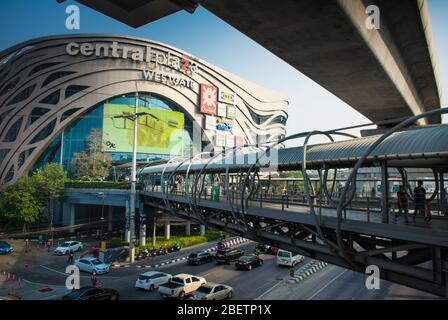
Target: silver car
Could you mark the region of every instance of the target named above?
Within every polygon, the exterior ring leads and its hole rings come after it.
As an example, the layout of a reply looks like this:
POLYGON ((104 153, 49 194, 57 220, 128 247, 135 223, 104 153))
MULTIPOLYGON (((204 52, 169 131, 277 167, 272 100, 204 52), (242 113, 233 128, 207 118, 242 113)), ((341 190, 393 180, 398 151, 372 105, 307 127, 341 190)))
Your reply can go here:
POLYGON ((82 271, 85 271, 91 273, 92 275, 101 274, 105 274, 109 272, 110 270, 110 265, 102 262, 97 258, 95 257, 83 257, 85 258, 80 258, 75 261, 75 265, 82 271))
POLYGON ((233 288, 226 285, 209 282, 202 286, 197 289, 192 297, 193 300, 219 300, 230 299, 233 294, 233 288))

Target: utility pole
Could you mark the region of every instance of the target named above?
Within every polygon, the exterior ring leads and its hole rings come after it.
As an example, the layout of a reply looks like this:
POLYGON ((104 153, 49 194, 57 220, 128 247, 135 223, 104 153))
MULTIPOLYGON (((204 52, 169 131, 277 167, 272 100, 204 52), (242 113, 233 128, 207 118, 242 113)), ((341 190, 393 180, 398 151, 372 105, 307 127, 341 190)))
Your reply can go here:
POLYGON ((143 112, 139 113, 138 110, 139 97, 137 90, 135 97, 134 115, 128 115, 116 116, 113 118, 126 118, 134 122, 133 130, 134 134, 133 141, 132 164, 131 179, 130 204, 129 222, 130 236, 130 263, 134 263, 135 259, 135 247, 134 243, 135 239, 135 213, 136 191, 136 164, 138 136, 138 117, 143 115, 147 115, 149 113, 143 112))
POLYGON ((135 209, 136 187, 136 163, 137 151, 138 117, 138 92, 136 92, 135 101, 134 119, 134 124, 133 131, 134 131, 133 144, 132 167, 131 178, 130 207, 130 231, 131 235, 130 240, 130 263, 134 263, 135 257, 135 249, 134 245, 135 233, 135 209))

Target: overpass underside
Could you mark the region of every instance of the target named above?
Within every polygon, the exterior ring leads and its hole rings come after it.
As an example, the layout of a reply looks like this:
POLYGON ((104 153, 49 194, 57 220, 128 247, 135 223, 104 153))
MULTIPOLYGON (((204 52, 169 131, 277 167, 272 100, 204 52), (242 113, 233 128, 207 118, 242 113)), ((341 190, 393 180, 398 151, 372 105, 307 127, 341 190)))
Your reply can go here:
MULTIPOLYGON (((398 1, 382 0, 372 1, 352 0, 281 0, 275 1, 245 0, 209 0, 202 3, 204 7, 319 84, 374 122, 378 122, 412 116, 441 106, 428 11, 425 1, 411 0, 398 1), (369 5, 376 5, 379 9, 379 29, 367 29, 366 24, 367 16, 366 9, 369 5)), ((440 123, 440 116, 434 116, 427 119, 423 119, 418 123, 440 123)))

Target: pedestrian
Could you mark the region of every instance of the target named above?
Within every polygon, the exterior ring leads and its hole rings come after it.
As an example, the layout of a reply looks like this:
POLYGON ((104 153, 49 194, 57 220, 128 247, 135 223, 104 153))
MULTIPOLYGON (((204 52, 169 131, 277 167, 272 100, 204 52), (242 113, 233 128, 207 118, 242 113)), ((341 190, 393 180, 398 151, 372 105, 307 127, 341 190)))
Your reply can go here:
POLYGON ((46 246, 47 244, 47 251, 50 252, 51 246, 51 239, 47 239, 46 246))
POLYGON ((260 249, 257 247, 255 250, 255 255, 258 257, 260 254, 260 249))
POLYGON ((426 195, 426 191, 424 187, 423 186, 423 181, 418 179, 417 183, 417 187, 415 187, 413 191, 414 193, 414 201, 415 205, 413 221, 415 222, 415 219, 417 215, 425 216, 426 195))
POLYGON ((74 257, 74 253, 73 250, 70 250, 68 258, 68 264, 71 265, 73 264, 74 257))
POLYGON ((27 237, 25 240, 25 253, 28 253, 29 249, 29 240, 27 237))
POLYGON ((406 194, 405 189, 403 185, 400 185, 399 189, 397 193, 398 208, 398 212, 396 212, 395 217, 395 222, 397 221, 397 217, 401 214, 403 213, 405 218, 405 221, 407 224, 408 220, 407 216, 408 212, 408 199, 406 194))
POLYGON ((92 286, 96 287, 97 285, 97 278, 95 274, 92 274, 91 279, 92 286))

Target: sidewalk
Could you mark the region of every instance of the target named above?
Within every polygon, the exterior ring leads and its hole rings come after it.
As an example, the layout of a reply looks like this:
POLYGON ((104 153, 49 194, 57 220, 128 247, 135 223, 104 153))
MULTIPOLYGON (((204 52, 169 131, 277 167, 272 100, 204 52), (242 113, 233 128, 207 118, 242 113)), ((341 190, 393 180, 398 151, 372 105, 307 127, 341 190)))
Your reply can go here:
POLYGON ((50 299, 54 297, 59 297, 66 294, 68 291, 65 286, 60 286, 52 285, 48 291, 45 290, 46 285, 38 283, 31 282, 23 279, 14 279, 14 284, 11 279, 10 281, 5 281, 4 277, 0 283, 0 296, 5 296, 9 294, 17 295, 23 300, 45 300, 50 299))

